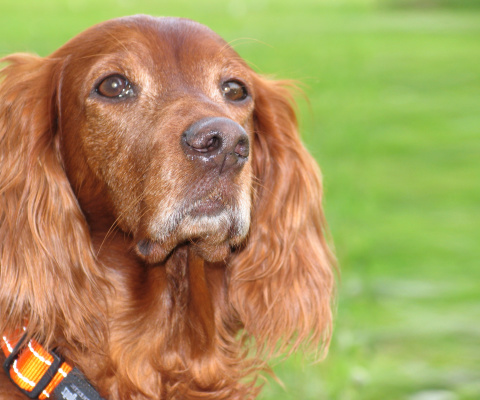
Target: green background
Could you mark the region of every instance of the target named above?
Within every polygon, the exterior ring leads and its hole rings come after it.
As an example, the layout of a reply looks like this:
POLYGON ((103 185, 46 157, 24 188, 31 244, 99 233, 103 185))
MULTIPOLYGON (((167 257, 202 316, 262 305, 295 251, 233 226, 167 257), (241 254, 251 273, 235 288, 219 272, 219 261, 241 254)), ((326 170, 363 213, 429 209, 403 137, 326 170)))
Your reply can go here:
POLYGON ((312 364, 311 358, 299 356, 277 363, 275 369, 284 386, 269 378, 260 399, 333 400, 441 400, 480 399, 480 182, 480 0, 343 0, 221 0, 215 1, 81 0, 0 0, 0 56, 24 50, 45 56, 86 27, 109 18, 136 13, 190 17, 209 26, 226 39, 259 73, 301 81, 309 100, 298 98, 303 139, 322 167, 326 191, 325 206, 341 270, 333 340, 327 359, 319 364, 312 364))

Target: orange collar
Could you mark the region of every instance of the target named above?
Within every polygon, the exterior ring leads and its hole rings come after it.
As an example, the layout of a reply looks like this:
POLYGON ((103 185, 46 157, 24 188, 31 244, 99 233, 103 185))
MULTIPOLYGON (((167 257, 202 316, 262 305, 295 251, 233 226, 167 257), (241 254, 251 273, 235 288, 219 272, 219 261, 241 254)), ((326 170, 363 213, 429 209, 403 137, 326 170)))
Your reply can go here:
POLYGON ((28 397, 32 399, 44 399, 53 398, 53 393, 57 386, 68 376, 74 367, 65 362, 54 353, 47 352, 34 338, 25 344, 25 333, 18 331, 10 335, 3 335, 1 343, 1 347, 4 353, 7 358, 4 364, 4 368, 7 374, 16 386, 28 397))

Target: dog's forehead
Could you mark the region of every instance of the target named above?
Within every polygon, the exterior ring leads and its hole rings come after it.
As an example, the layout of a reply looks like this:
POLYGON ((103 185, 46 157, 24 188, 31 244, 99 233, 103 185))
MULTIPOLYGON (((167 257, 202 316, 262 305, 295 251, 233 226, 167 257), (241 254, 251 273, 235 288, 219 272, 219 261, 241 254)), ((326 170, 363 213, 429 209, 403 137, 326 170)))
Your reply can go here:
POLYGON ((64 46, 67 51, 74 46, 77 54, 79 46, 85 52, 91 53, 104 54, 109 51, 133 51, 155 53, 171 52, 177 57, 183 54, 201 53, 209 55, 234 52, 220 36, 208 27, 197 22, 183 18, 165 17, 154 17, 143 15, 136 15, 110 20, 96 25, 78 35, 64 46), (84 46, 87 42, 90 46, 84 46))

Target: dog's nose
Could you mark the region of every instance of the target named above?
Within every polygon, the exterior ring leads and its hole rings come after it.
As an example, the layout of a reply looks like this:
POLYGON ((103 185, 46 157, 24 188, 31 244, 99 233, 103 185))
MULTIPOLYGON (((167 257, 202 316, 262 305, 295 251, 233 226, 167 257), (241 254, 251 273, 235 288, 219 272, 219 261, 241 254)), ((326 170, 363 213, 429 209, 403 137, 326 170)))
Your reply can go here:
POLYGON ((243 127, 231 119, 220 117, 207 117, 193 123, 182 135, 181 142, 183 150, 189 159, 195 162, 202 168, 218 168, 220 173, 232 170, 240 170, 247 160, 249 155, 249 138, 243 127))

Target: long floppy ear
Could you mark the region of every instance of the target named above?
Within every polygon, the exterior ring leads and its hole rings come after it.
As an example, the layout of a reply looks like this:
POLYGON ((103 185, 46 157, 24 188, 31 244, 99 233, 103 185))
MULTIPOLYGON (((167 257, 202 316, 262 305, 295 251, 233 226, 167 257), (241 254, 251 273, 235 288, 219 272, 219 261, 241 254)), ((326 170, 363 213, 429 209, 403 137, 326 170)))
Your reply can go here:
POLYGON ((285 345, 294 351, 303 343, 316 347, 320 342, 324 349, 328 346, 331 330, 331 305, 334 283, 333 260, 325 238, 325 222, 321 205, 322 195, 321 177, 317 164, 301 143, 291 97, 286 87, 289 83, 269 81, 258 76, 255 88, 256 92, 254 117, 255 121, 255 136, 253 146, 253 168, 256 180, 254 208, 250 235, 245 248, 232 259, 231 267, 230 298, 247 334, 253 336, 258 347, 269 355, 285 350, 285 345))
POLYGON ((29 334, 42 338, 47 346, 58 333, 69 342, 85 343, 101 336, 103 330, 99 316, 95 315, 99 308, 96 300, 101 292, 97 286, 102 279, 92 248, 87 225, 62 167, 55 134, 57 122, 57 92, 61 81, 62 61, 23 54, 14 54, 0 61, 10 63, 1 72, 0 93, 0 332, 17 329, 27 322, 29 334))

